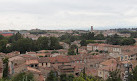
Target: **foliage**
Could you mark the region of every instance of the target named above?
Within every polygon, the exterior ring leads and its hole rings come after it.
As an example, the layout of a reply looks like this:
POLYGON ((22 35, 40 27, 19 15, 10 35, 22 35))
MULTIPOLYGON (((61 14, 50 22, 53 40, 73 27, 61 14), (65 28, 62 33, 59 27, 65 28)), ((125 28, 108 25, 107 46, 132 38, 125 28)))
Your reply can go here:
POLYGON ((86 74, 81 73, 80 76, 74 78, 73 81, 101 81, 101 80, 94 77, 85 75, 86 74))
POLYGON ((23 38, 21 34, 19 33, 17 33, 12 36, 8 38, 6 38, 6 37, 0 40, 0 52, 7 53, 14 51, 20 51, 21 53, 25 53, 26 51, 30 51, 45 50, 53 50, 62 49, 63 47, 59 45, 59 39, 55 37, 39 37, 38 40, 33 40, 29 38, 23 38), (11 45, 7 47, 7 44, 9 44, 11 45))
POLYGON ((3 78, 7 78, 8 76, 8 71, 9 73, 8 68, 8 58, 4 58, 3 61, 4 67, 3 74, 3 78))
POLYGON ((132 32, 131 35, 131 37, 136 38, 137 38, 137 32, 132 32))
POLYGON ((49 49, 52 50, 62 49, 63 47, 59 45, 59 41, 58 38, 54 37, 50 37, 50 40, 49 49))
POLYGON ((2 35, 0 35, 0 40, 4 39, 4 36, 2 35))
POLYGON ((6 46, 8 42, 6 39, 2 39, 1 41, 0 39, 0 51, 3 52, 8 52, 6 50, 6 46))
POLYGON ((105 40, 105 38, 103 34, 97 34, 99 35, 95 36, 95 39, 98 40, 105 40))
POLYGON ((38 35, 39 34, 46 34, 48 32, 40 30, 38 31, 31 31, 30 34, 38 35))
POLYGON ((20 53, 25 53, 26 51, 30 51, 35 50, 34 44, 35 45, 32 39, 26 38, 22 39, 20 39, 12 44, 13 51, 14 50, 22 52, 20 53))
POLYGON ((74 77, 74 75, 70 74, 69 75, 65 74, 61 74, 60 76, 60 80, 58 81, 73 81, 74 77))
POLYGON ((129 75, 128 80, 129 81, 137 81, 137 65, 129 75))
POLYGON ((51 71, 48 76, 46 80, 47 81, 58 81, 58 78, 56 72, 52 71, 51 71))
POLYGON ((75 49, 79 48, 75 45, 71 45, 69 49, 68 50, 68 55, 76 55, 78 52, 77 50, 77 53, 76 53, 75 49))
POLYGON ((86 42, 87 44, 92 43, 98 43, 93 40, 86 40, 86 42))
POLYGON ((86 40, 81 40, 80 44, 82 45, 80 46, 87 46, 87 44, 86 40))
POLYGON ((121 45, 131 45, 135 44, 136 41, 132 38, 123 38, 121 41, 121 45))
POLYGON ((105 81, 122 81, 120 77, 120 71, 118 70, 114 70, 116 71, 111 71, 109 72, 109 76, 107 80, 105 81))
POLYGON ((39 50, 43 49, 46 50, 49 48, 49 38, 47 37, 39 37, 37 41, 36 42, 38 49, 39 50))
POLYGON ((51 54, 58 53, 60 52, 57 51, 52 51, 51 54))
POLYGON ((92 32, 93 33, 90 32, 88 33, 82 34, 81 37, 82 39, 89 40, 94 40, 95 39, 94 35, 96 35, 92 32))
POLYGON ((9 37, 8 41, 10 42, 8 43, 14 43, 12 42, 18 41, 18 40, 23 38, 21 34, 19 32, 13 35, 14 36, 9 37))
POLYGON ((34 79, 34 75, 32 73, 28 73, 22 72, 24 73, 20 73, 12 78, 11 81, 36 81, 34 79))
POLYGON ((116 34, 112 36, 107 38, 107 42, 108 44, 117 45, 131 45, 135 44, 136 41, 132 38, 129 38, 121 37, 116 34))
POLYGON ((61 36, 60 39, 60 40, 65 42, 66 43, 71 44, 69 43, 76 41, 74 40, 79 40, 80 38, 80 36, 74 36, 71 34, 66 33, 66 34, 61 36))

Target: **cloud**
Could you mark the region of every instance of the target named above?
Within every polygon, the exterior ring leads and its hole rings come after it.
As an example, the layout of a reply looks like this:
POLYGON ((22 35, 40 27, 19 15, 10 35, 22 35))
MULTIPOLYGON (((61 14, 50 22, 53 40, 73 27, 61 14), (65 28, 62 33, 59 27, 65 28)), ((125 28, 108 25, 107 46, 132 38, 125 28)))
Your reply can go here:
POLYGON ((137 1, 135 0, 109 0, 0 0, 0 28, 3 29, 30 29, 34 28, 47 29, 89 29, 91 25, 95 26, 96 29, 104 29, 108 28, 112 26, 136 26, 137 20, 137 13, 136 8, 137 10, 137 4, 136 6, 137 1))

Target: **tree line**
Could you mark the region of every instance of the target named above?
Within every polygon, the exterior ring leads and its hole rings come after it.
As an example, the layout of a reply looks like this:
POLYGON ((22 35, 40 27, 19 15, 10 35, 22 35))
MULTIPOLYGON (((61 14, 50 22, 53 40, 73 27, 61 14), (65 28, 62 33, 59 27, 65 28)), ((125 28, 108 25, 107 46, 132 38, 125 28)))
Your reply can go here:
POLYGON ((33 40, 29 38, 23 38, 21 34, 20 33, 16 33, 16 34, 10 37, 2 37, 4 36, 0 35, 0 52, 7 53, 14 51, 20 51, 21 53, 25 53, 27 51, 31 51, 46 50, 55 50, 60 49, 63 47, 59 45, 59 39, 55 37, 39 37, 38 40, 33 40))

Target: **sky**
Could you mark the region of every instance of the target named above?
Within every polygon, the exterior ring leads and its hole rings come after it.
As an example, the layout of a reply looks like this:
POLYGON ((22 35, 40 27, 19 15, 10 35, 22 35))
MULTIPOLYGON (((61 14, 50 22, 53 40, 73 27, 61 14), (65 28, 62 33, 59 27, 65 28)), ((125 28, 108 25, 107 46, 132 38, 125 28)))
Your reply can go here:
POLYGON ((46 29, 50 30, 57 29, 61 30, 64 29, 82 29, 87 30, 85 29, 90 29, 90 26, 94 26, 94 29, 103 29, 118 28, 133 27, 137 27, 137 0, 0 0, 0 30, 15 29, 19 30, 24 29, 36 29, 34 28, 42 29, 46 29))

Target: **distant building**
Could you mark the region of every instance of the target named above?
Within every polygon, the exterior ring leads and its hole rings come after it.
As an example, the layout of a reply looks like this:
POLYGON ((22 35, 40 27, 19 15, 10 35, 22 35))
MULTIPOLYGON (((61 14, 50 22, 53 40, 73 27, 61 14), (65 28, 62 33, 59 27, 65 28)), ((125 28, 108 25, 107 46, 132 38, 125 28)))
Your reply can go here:
POLYGON ((93 32, 93 26, 91 26, 91 32, 93 32))
POLYGON ((4 36, 4 37, 8 37, 13 35, 15 33, 13 32, 0 32, 0 34, 4 36))

